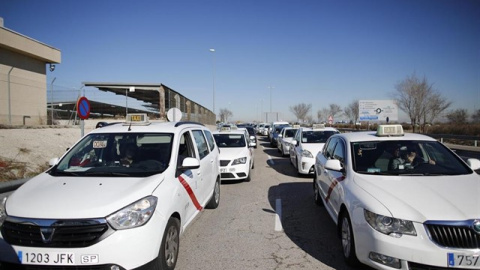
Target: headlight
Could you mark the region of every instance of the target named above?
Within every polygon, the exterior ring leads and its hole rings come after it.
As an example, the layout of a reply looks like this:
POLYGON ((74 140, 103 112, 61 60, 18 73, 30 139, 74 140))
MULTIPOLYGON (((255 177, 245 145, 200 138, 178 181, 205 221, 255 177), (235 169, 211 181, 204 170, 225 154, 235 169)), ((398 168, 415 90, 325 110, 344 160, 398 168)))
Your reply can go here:
POLYGON ((302 157, 314 158, 313 157, 313 156, 310 151, 304 149, 302 152, 302 157))
POLYGON ((412 221, 404 220, 386 216, 376 214, 367 210, 364 210, 364 215, 367 222, 376 230, 387 235, 398 238, 404 234, 416 236, 417 235, 412 221))
POLYGON ((6 203, 7 197, 4 197, 0 202, 0 227, 1 227, 7 216, 6 211, 6 203))
POLYGON ((233 165, 241 164, 245 164, 247 162, 247 158, 246 157, 242 157, 242 158, 235 159, 232 164, 233 165))
POLYGON ((142 199, 126 207, 107 217, 108 222, 115 230, 128 229, 138 227, 146 224, 153 214, 155 210, 157 202, 157 197, 150 196, 142 199))

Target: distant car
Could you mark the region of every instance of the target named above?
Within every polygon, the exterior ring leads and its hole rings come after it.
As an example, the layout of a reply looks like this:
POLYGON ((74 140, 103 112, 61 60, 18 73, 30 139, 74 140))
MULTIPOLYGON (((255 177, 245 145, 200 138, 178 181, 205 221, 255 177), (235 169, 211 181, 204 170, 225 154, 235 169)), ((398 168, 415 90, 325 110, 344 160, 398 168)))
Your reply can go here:
POLYGON ((203 125, 190 122, 149 122, 146 114, 130 114, 125 122, 98 127, 85 136, 60 158, 51 159, 51 169, 31 179, 16 190, 5 200, 0 202, 0 269, 146 269, 155 265, 158 269, 174 269, 178 258, 180 238, 187 227, 204 208, 218 208, 220 196, 219 151, 210 130, 203 125))
POLYGON ((278 136, 277 141, 277 145, 278 151, 283 155, 281 156, 285 156, 289 155, 291 143, 297 131, 300 127, 301 126, 295 125, 292 127, 283 127, 278 136))
POLYGON ((275 136, 279 134, 274 134, 278 131, 277 127, 284 126, 290 126, 290 124, 288 122, 284 121, 271 122, 268 134, 268 138, 271 145, 272 146, 276 146, 276 142, 273 142, 275 136))
POLYGON ((401 125, 379 125, 377 132, 356 132, 332 135, 323 149, 316 157, 313 186, 315 203, 324 205, 327 212, 336 224, 346 262, 351 265, 364 264, 377 269, 480 269, 480 176, 473 171, 480 169, 480 160, 476 159, 463 160, 440 142, 427 136, 413 133, 404 133, 401 125))
POLYGON ((290 152, 290 161, 299 174, 313 174, 315 157, 319 151, 321 151, 328 138, 334 134, 340 133, 339 131, 332 127, 326 127, 318 123, 311 128, 302 127, 298 129, 291 143, 290 152))
POLYGON ((253 148, 257 148, 258 142, 257 143, 257 138, 255 130, 253 126, 247 126, 244 128, 248 131, 249 135, 249 145, 255 147, 253 148))
POLYGON ((268 136, 270 128, 270 125, 269 124, 265 124, 262 130, 261 134, 264 136, 268 136))
POLYGON ((220 172, 222 181, 227 180, 240 180, 251 181, 251 170, 254 169, 254 156, 253 145, 249 147, 248 136, 248 132, 244 129, 240 129, 238 130, 228 130, 214 131, 213 136, 220 150, 219 159, 220 157, 220 172))

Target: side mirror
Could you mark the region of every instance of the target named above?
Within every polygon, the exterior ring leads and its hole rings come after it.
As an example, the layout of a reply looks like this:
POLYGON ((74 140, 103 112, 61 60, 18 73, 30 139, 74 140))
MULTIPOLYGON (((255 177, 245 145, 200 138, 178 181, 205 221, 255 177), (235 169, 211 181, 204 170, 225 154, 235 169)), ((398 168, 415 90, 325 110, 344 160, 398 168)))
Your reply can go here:
POLYGON ((56 165, 58 163, 59 159, 60 158, 53 158, 51 159, 50 159, 48 163, 50 167, 52 167, 56 165))
POLYGON ((343 168, 340 161, 336 159, 330 159, 326 161, 325 168, 330 170, 337 171, 343 171, 343 168))
POLYGON ((291 142, 291 143, 293 146, 297 146, 298 144, 297 140, 293 139, 291 142))
POLYGON ((200 167, 200 163, 198 159, 190 157, 188 157, 184 159, 181 165, 178 169, 182 170, 183 171, 191 169, 196 169, 200 167))
POLYGON ((278 134, 278 138, 282 138, 283 137, 282 134, 278 134))
POLYGON ((253 135, 249 137, 250 139, 251 140, 255 140, 255 135, 254 137, 253 135))
POLYGON ((476 170, 480 169, 480 160, 473 158, 469 158, 471 159, 467 159, 467 163, 470 167, 472 170, 476 170))

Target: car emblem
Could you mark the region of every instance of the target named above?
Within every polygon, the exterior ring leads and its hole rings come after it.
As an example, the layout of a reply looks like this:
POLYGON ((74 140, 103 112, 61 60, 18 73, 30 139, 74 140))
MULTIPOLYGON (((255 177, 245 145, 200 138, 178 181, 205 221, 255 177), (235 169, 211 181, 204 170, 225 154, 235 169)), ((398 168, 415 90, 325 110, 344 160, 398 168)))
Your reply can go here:
POLYGON ((473 223, 473 229, 476 233, 480 234, 480 220, 475 220, 473 223))
POLYGON ((55 230, 55 228, 40 228, 40 232, 42 239, 43 242, 46 243, 50 243, 52 241, 55 230))

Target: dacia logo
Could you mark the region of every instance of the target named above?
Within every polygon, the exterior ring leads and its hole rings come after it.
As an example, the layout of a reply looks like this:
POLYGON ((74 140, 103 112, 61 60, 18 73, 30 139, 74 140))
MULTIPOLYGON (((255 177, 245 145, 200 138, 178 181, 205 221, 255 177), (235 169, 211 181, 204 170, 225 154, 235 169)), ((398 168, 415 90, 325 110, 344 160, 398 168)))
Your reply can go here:
POLYGON ((474 231, 479 234, 480 234, 480 220, 476 220, 473 222, 473 226, 472 226, 474 231))
POLYGON ((43 242, 46 243, 51 243, 55 230, 55 228, 40 228, 40 232, 42 239, 43 242))

